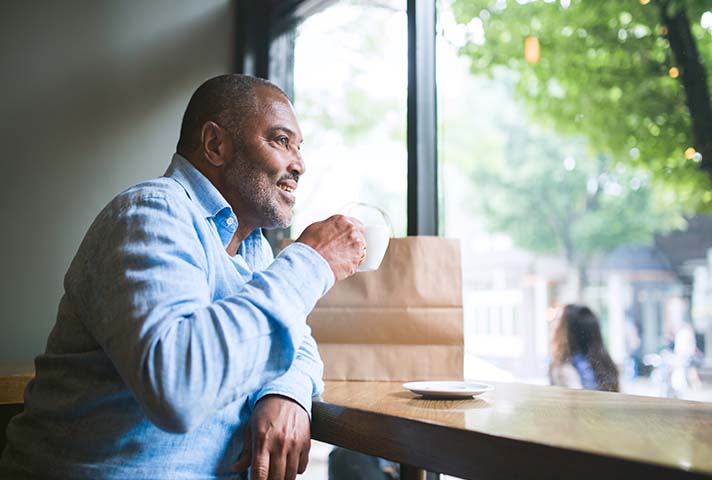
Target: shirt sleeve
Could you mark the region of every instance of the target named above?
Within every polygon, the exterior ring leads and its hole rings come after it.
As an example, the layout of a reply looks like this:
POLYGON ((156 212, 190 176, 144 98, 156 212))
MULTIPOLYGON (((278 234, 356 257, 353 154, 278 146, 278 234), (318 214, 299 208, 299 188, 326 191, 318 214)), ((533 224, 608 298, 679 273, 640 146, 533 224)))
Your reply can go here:
POLYGON ((311 419, 312 397, 322 394, 324 389, 323 376, 323 364, 319 356, 316 343, 310 333, 309 326, 300 346, 296 359, 286 373, 267 384, 249 397, 249 406, 252 411, 257 403, 264 396, 276 394, 287 397, 298 403, 307 413, 311 419))
MULTIPOLYGON (((249 397, 249 406, 252 411, 257 402, 266 395, 279 395, 287 397, 299 403, 311 419, 311 411, 312 397, 322 394, 324 387, 323 378, 323 364, 319 355, 316 342, 311 334, 311 329, 307 326, 295 360, 287 373, 268 383, 249 397)), ((330 266, 317 252, 307 245, 300 243, 292 243, 283 250, 281 254, 285 254, 291 249, 300 249, 305 254, 314 256, 315 263, 321 263, 321 274, 333 277, 330 266)))
MULTIPOLYGON (((322 274, 324 260, 305 246, 288 249, 265 269, 258 272, 234 295, 215 301, 211 299, 206 252, 191 222, 201 220, 191 216, 186 206, 154 193, 122 202, 104 211, 89 232, 66 279, 64 288, 81 296, 85 324, 109 357, 148 418, 161 429, 183 433, 195 427, 214 412, 236 399, 244 397, 285 374, 297 358, 307 359, 315 353, 304 342, 306 329, 305 318, 316 302, 333 285, 333 275, 322 274), (72 282, 86 282, 79 288, 73 288, 72 282)), ((308 376, 313 367, 302 367, 308 376)))

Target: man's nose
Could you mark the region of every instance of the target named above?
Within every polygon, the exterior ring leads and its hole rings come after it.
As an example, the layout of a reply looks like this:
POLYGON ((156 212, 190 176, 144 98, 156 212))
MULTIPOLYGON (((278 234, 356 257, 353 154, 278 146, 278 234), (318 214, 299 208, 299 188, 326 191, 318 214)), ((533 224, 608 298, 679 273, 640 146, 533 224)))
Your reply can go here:
POLYGON ((290 172, 295 173, 300 176, 304 174, 306 170, 306 166, 304 162, 300 151, 296 150, 292 158, 289 168, 290 172))

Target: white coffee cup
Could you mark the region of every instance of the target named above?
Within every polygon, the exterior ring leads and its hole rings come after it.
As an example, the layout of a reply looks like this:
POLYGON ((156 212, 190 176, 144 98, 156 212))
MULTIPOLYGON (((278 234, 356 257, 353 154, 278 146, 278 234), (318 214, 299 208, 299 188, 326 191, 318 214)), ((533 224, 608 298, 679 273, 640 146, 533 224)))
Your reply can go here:
POLYGON ((374 271, 378 269, 385 255, 392 232, 392 224, 388 215, 383 209, 370 204, 359 202, 352 202, 343 206, 340 210, 343 214, 356 219, 363 225, 366 244, 366 256, 357 269, 357 272, 363 272, 374 271))
POLYGON ((390 231, 389 226, 368 224, 364 226, 364 234, 366 242, 366 257, 356 270, 362 272, 374 271, 378 269, 383 259, 389 243, 390 237, 390 231))

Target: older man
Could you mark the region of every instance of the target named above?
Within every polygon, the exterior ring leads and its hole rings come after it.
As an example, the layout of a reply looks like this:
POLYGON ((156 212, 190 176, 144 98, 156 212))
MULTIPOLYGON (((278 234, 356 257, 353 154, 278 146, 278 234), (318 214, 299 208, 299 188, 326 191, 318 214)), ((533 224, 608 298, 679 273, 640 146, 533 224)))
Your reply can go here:
POLYGON ((271 83, 250 76, 226 75, 207 80, 192 96, 184 116, 177 151, 164 177, 136 185, 120 194, 102 210, 87 233, 64 279, 65 292, 44 354, 36 358, 36 379, 27 387, 25 409, 7 428, 8 443, 0 462, 1 478, 173 479, 235 478, 251 465, 253 479, 293 479, 306 468, 309 449, 309 416, 312 396, 320 392, 322 365, 305 319, 319 298, 337 281, 353 274, 366 252, 362 228, 340 215, 309 226, 295 242, 274 258, 261 230, 290 225, 298 180, 306 169, 300 153, 301 132, 287 95, 271 83))

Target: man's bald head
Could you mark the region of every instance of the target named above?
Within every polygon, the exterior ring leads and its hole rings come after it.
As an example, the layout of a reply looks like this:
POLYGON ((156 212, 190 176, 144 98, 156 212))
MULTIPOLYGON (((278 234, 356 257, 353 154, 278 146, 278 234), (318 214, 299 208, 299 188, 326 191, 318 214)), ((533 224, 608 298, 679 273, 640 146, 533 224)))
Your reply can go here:
POLYGON ((209 121, 215 122, 230 132, 240 144, 243 124, 259 112, 258 90, 262 88, 271 89, 278 92, 287 99, 287 95, 278 87, 267 80, 247 75, 237 74, 227 74, 212 78, 203 83, 193 94, 186 109, 181 126, 180 136, 177 146, 178 153, 185 154, 201 145, 201 130, 204 124, 209 121))

